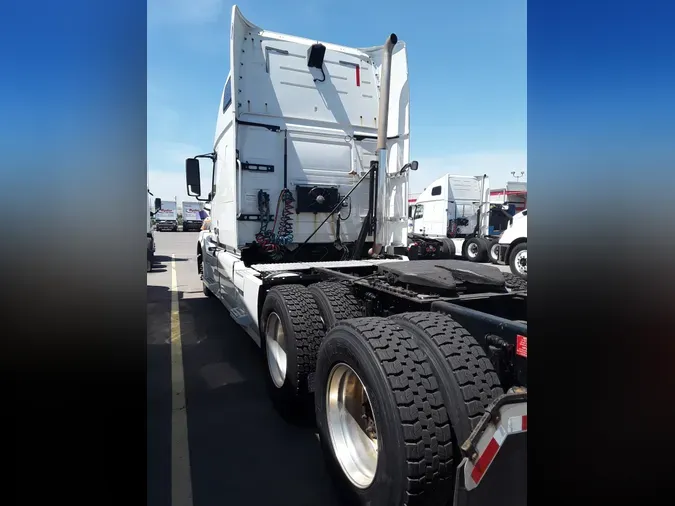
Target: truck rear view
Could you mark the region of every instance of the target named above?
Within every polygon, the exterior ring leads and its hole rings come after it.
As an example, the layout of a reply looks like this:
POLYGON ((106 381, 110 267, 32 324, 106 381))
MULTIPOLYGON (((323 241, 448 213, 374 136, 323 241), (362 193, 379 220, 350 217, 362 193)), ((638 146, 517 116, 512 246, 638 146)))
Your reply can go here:
POLYGON ((504 460, 501 444, 526 431, 527 396, 526 389, 526 291, 510 291, 497 268, 452 260, 407 262, 408 175, 418 164, 409 160, 409 97, 406 46, 392 33, 382 46, 357 49, 265 31, 246 20, 236 6, 232 9, 230 70, 219 104, 213 151, 185 160, 188 195, 210 204, 211 228, 199 233, 196 262, 205 295, 221 301, 234 321, 260 346, 269 397, 281 415, 295 418, 311 397, 324 456, 337 486, 357 504, 372 506, 440 506, 467 504, 522 504, 523 496, 510 491, 518 480, 493 481, 510 475, 496 470, 508 468, 524 479, 524 459, 504 460), (497 450, 491 442, 500 437, 497 450))
MULTIPOLYGON (((264 31, 249 22, 236 9, 231 26, 231 69, 221 97, 213 152, 200 158, 202 176, 188 181, 188 194, 195 196, 200 193, 204 173, 213 174, 210 200, 212 204, 212 223, 219 243, 240 253, 247 264, 305 260, 335 260, 361 256, 355 247, 370 210, 371 162, 377 161, 377 128, 381 126, 379 92, 383 47, 357 49, 264 31)), ((396 43, 392 55, 390 101, 385 113, 389 119, 386 134, 387 161, 379 166, 388 174, 379 178, 377 192, 383 214, 377 222, 390 253, 405 252, 407 241, 407 207, 408 173, 401 170, 409 159, 409 102, 406 49, 404 43, 396 43)), ((359 248, 366 252, 374 240, 374 226, 368 226, 359 248)))

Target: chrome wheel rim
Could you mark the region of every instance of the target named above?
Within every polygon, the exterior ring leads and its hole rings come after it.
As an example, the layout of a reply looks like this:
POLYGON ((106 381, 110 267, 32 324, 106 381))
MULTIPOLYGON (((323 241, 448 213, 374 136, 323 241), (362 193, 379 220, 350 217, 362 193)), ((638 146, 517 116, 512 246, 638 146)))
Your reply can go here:
POLYGON ((278 388, 282 387, 286 378, 287 364, 286 341, 282 323, 278 315, 273 311, 267 318, 265 335, 266 339, 266 345, 268 369, 274 385, 278 388))
POLYGON ((468 256, 473 258, 477 256, 478 252, 478 248, 477 244, 473 243, 468 246, 467 251, 468 256))
POLYGON ((527 274, 527 249, 519 252, 516 256, 515 261, 515 266, 517 270, 520 274, 527 274))
POLYGON ((326 399, 328 429, 335 455, 343 471, 352 484, 358 488, 364 489, 371 485, 375 476, 378 458, 377 426, 367 391, 360 378, 350 366, 342 363, 335 365, 329 375, 326 399))
POLYGON ((491 257, 495 260, 499 259, 498 258, 498 245, 493 245, 490 251, 491 257))

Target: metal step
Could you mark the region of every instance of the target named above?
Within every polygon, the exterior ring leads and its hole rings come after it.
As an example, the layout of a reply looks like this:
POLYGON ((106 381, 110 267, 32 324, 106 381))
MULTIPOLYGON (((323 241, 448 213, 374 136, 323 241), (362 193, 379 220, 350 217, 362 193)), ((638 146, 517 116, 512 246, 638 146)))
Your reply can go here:
POLYGON ((251 324, 252 320, 248 313, 244 308, 240 307, 236 307, 230 310, 230 315, 233 320, 238 324, 242 326, 246 326, 251 324))

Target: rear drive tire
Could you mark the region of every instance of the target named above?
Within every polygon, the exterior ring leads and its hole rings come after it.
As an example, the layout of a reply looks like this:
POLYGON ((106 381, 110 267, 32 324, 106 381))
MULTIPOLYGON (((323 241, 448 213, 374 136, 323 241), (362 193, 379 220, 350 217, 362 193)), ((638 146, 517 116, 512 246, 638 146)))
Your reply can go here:
POLYGON ((499 264, 499 242, 495 240, 490 240, 488 243, 488 257, 490 262, 494 264, 499 264))
POLYGON ((475 237, 471 237, 465 241, 463 247, 465 260, 466 259, 470 261, 478 263, 485 262, 487 258, 487 243, 483 238, 475 237))
POLYGON ((301 285, 280 285, 269 290, 264 302, 260 319, 261 346, 267 370, 266 379, 269 393, 273 403, 278 412, 286 417, 304 416, 308 398, 308 378, 315 370, 317 352, 324 334, 318 306, 309 290, 301 285))
POLYGON ((390 318, 414 336, 417 345, 427 356, 432 370, 440 385, 440 390, 449 418, 455 444, 451 454, 454 458, 454 464, 450 462, 452 468, 449 476, 454 477, 456 467, 461 461, 460 445, 467 439, 482 417, 491 402, 503 393, 498 376, 483 349, 473 337, 460 325, 448 315, 429 312, 415 312, 395 315, 390 318))
POLYGON ((453 259, 456 253, 456 249, 453 241, 449 238, 440 238, 441 245, 440 250, 440 258, 445 259, 453 259))
POLYGON ((362 317, 363 313, 356 299, 349 288, 342 283, 336 282, 320 282, 309 286, 309 291, 312 295, 320 311, 320 315, 323 320, 325 331, 332 329, 339 321, 347 319, 362 317))
POLYGON ((510 268, 512 273, 526 280, 527 278, 527 242, 516 245, 510 253, 509 262, 510 268))
POLYGON ((446 503, 450 497, 452 444, 450 427, 439 390, 439 382, 432 372, 424 354, 417 346, 412 336, 391 320, 380 318, 360 318, 340 322, 327 334, 320 348, 317 361, 315 402, 317 423, 324 456, 337 487, 348 504, 375 506, 423 506, 446 503), (374 428, 375 439, 367 427, 374 428))

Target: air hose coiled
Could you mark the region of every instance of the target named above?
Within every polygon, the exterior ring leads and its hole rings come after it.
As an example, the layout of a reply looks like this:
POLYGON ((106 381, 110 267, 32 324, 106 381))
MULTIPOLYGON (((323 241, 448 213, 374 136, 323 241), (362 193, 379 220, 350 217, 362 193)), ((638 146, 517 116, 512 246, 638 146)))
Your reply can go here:
POLYGON ((292 218, 294 198, 291 191, 285 187, 281 193, 279 199, 279 203, 283 205, 281 216, 279 220, 279 226, 276 235, 276 244, 281 245, 286 245, 293 242, 293 225, 292 218))
POLYGON ((285 188, 281 191, 277 205, 274 222, 270 231, 269 229, 270 201, 269 194, 262 190, 258 191, 258 208, 260 215, 261 225, 259 233, 256 236, 256 241, 260 247, 270 255, 273 260, 279 260, 284 257, 280 246, 289 244, 293 242, 293 238, 292 207, 295 200, 290 190, 285 188), (279 223, 278 231, 275 234, 275 230, 277 223, 277 219, 279 223), (280 217, 279 210, 283 203, 280 217))

